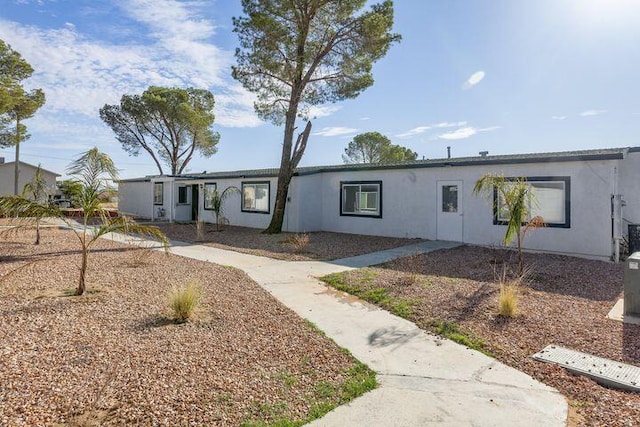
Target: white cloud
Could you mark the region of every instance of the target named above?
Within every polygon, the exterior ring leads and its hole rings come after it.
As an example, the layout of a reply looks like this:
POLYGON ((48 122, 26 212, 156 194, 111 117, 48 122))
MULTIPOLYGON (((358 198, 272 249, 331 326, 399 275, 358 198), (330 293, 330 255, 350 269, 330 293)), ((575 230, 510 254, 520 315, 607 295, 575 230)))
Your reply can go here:
POLYGON ((561 121, 566 119, 568 117, 566 116, 553 116, 551 117, 553 120, 557 120, 561 121))
POLYGON ((406 131, 402 133, 395 135, 396 137, 401 138, 407 138, 421 134, 432 128, 431 126, 419 126, 414 128, 413 128, 406 131))
POLYGON ((464 126, 468 123, 465 121, 460 121, 458 122, 442 122, 434 124, 428 125, 419 126, 408 130, 402 133, 395 135, 398 138, 409 138, 423 133, 429 130, 436 128, 443 128, 464 126))
POLYGON ((490 126, 492 127, 481 128, 467 127, 459 128, 454 131, 439 135, 438 138, 448 140, 454 140, 465 139, 470 137, 480 132, 487 132, 496 130, 502 128, 499 126, 490 126))
POLYGON ((362 117, 359 119, 364 121, 366 120, 370 120, 370 117, 362 117))
POLYGON ((116 104, 123 94, 140 93, 151 85, 207 88, 216 95, 216 124, 223 126, 252 127, 262 124, 253 111, 253 97, 227 75, 234 55, 214 45, 211 38, 215 30, 214 24, 200 16, 198 9, 207 5, 200 1, 181 2, 174 0, 133 0, 119 3, 126 14, 139 23, 150 39, 146 44, 135 42, 123 44, 94 40, 81 33, 70 22, 55 30, 23 25, 0 18, 0 37, 23 55, 36 71, 26 86, 43 88, 48 100, 42 111, 59 112, 97 118, 99 108, 106 104, 116 104))
POLYGON ((338 136, 352 134, 358 131, 360 129, 345 127, 325 127, 320 130, 312 134, 314 135, 327 137, 338 136))
POLYGON ((444 128, 455 127, 466 126, 468 122, 464 121, 459 121, 457 122, 442 122, 432 125, 433 128, 444 128))
POLYGON ((326 106, 309 106, 306 112, 311 119, 324 117, 329 116, 342 108, 341 106, 333 105, 328 105, 326 106))
POLYGON ((599 110, 591 109, 593 110, 588 110, 584 111, 579 114, 580 116, 585 117, 601 115, 607 113, 607 110, 599 110))
POLYGON ((471 88, 477 84, 481 81, 482 81, 485 76, 485 72, 480 70, 471 75, 463 84, 462 87, 463 90, 467 90, 471 88))

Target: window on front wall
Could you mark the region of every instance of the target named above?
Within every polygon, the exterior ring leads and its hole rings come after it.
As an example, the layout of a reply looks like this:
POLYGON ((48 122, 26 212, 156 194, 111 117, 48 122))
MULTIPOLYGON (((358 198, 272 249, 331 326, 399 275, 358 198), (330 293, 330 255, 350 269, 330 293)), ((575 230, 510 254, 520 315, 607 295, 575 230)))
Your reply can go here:
POLYGON ((205 183, 204 186, 204 209, 207 210, 212 210, 213 208, 213 199, 215 194, 217 190, 217 185, 214 183, 205 183))
MULTIPOLYGON (((525 179, 529 189, 529 193, 526 202, 527 211, 529 212, 527 220, 537 216, 542 217, 546 226, 568 228, 570 227, 570 177, 534 177, 525 179)), ((501 194, 495 192, 494 197, 496 197, 494 213, 494 223, 499 224, 507 224, 509 217, 509 212, 501 194)))
POLYGON ((382 181, 370 181, 366 182, 341 182, 341 215, 352 216, 360 216, 381 217, 381 199, 382 181))
POLYGON ((246 212, 269 213, 270 211, 270 182, 247 182, 242 184, 242 211, 246 212))
POLYGON ((185 186, 181 186, 179 187, 178 188, 178 204, 187 204, 188 202, 188 188, 185 186))
POLYGON ((163 203, 163 183, 161 182, 156 182, 158 183, 154 183, 153 190, 153 201, 154 205, 162 205, 163 203))

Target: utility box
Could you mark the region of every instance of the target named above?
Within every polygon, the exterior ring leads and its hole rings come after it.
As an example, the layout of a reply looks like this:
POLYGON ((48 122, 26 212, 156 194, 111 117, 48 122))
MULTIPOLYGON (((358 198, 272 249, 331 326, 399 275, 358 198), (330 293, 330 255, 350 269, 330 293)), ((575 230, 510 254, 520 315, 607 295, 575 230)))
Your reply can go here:
POLYGON ((624 315, 628 315, 636 317, 640 316, 640 252, 635 252, 629 256, 626 262, 626 267, 624 273, 624 315))

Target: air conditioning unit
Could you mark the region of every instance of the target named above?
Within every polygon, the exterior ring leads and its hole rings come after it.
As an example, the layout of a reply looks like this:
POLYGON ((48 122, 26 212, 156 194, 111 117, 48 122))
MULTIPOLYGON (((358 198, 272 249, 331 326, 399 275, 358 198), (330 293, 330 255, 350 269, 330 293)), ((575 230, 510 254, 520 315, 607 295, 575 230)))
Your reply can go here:
POLYGON ((640 316, 640 252, 635 252, 627 258, 624 274, 624 315, 636 317, 640 316))
POLYGON ((157 209, 157 213, 156 217, 161 218, 163 218, 165 215, 165 209, 162 207, 158 207, 157 209))

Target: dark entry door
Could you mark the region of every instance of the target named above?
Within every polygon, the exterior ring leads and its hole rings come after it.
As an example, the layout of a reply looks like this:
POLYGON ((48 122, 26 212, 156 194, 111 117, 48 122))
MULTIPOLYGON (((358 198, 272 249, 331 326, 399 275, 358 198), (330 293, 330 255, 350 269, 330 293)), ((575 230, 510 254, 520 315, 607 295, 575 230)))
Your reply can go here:
POLYGON ((190 218, 194 221, 197 221, 198 217, 199 205, 199 189, 198 185, 193 185, 191 186, 192 190, 191 205, 192 218, 190 218))

